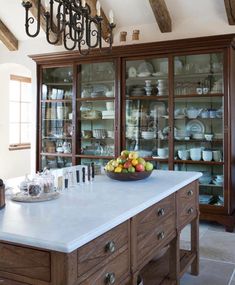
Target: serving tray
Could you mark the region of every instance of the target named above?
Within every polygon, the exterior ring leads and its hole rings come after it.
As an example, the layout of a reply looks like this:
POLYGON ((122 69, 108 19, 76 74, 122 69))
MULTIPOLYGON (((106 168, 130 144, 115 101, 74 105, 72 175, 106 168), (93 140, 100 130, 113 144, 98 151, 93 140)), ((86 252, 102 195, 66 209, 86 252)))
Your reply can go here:
POLYGON ((49 201, 55 199, 59 197, 60 193, 58 192, 44 193, 39 196, 29 196, 24 194, 24 193, 19 192, 17 193, 11 197, 11 200, 19 202, 26 202, 30 203, 37 202, 49 201))

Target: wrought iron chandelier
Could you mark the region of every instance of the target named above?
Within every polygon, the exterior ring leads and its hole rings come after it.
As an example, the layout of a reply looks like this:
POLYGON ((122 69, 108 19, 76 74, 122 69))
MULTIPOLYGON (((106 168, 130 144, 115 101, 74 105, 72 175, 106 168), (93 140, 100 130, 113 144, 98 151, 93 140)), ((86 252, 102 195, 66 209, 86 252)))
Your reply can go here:
MULTIPOLYGON (((30 26, 34 24, 35 20, 29 13, 30 8, 34 5, 29 1, 23 1, 22 4, 26 11, 25 18, 25 24, 26 34, 31 37, 36 37, 40 31, 41 14, 44 14, 46 22, 46 38, 49 43, 53 45, 58 44, 62 39, 64 47, 68 50, 78 49, 81 55, 85 55, 89 54, 90 50, 96 48, 102 49, 102 23, 103 19, 101 16, 101 8, 99 0, 96 3, 96 15, 91 17, 91 8, 86 2, 86 0, 45 0, 45 9, 41 4, 42 0, 38 0, 37 5, 37 24, 35 33, 30 32, 30 26)), ((113 22, 113 14, 111 10, 109 14, 108 31, 108 36, 105 38, 106 46, 110 51, 113 43, 113 30, 115 26, 113 22)))

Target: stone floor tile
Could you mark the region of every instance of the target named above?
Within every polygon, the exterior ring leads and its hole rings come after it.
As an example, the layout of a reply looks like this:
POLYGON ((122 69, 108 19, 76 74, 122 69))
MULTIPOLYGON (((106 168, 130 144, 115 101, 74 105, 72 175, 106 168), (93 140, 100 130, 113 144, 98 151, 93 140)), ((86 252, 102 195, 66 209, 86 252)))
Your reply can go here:
POLYGON ((200 240, 200 256, 205 258, 214 260, 230 262, 235 264, 235 235, 230 233, 224 232, 215 231, 207 230, 200 240))
POLYGON ((235 266, 234 264, 227 263, 223 262, 208 260, 204 259, 200 259, 200 272, 199 276, 194 276, 187 273, 181 278, 181 280, 180 284, 183 285, 229 285, 229 282, 234 270, 235 266))

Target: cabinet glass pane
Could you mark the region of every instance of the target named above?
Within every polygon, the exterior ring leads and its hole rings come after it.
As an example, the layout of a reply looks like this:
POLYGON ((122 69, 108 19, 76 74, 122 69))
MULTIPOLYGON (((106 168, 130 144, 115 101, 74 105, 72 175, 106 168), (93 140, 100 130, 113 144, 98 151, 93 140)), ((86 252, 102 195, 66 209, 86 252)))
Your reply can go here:
POLYGON ((71 146, 72 140, 73 129, 72 124, 72 103, 54 102, 46 102, 42 104, 42 120, 41 124, 42 128, 42 152, 57 153, 71 153, 72 145, 71 146))
POLYGON ((45 167, 50 169, 54 169, 66 167, 72 166, 72 159, 70 157, 56 156, 45 155, 41 156, 41 168, 44 169, 45 167))
POLYGON ((72 88, 73 72, 72 67, 59 67, 55 68, 51 68, 43 69, 42 80, 41 99, 44 100, 72 100, 72 88))
POLYGON ((193 55, 175 57, 174 62, 174 92, 176 96, 181 95, 199 94, 197 95, 205 94, 210 94, 223 93, 224 86, 223 79, 223 57, 222 53, 213 53, 209 54, 193 55))
POLYGON ((223 189, 224 179, 224 174, 223 165, 198 164, 194 164, 178 163, 179 164, 175 164, 175 170, 188 171, 198 171, 202 172, 203 176, 199 179, 199 203, 202 204, 206 205, 223 206, 224 204, 224 193, 223 189))
POLYGON ((102 63, 85 64, 81 65, 79 72, 81 84, 81 88, 78 92, 78 98, 93 98, 108 97, 110 98, 115 97, 114 82, 115 84, 115 67, 113 62, 100 62, 102 63))
MULTIPOLYGON (((124 140, 125 142, 123 148, 130 150, 138 151, 141 157, 145 157, 166 160, 167 162, 169 153, 168 148, 168 131, 169 133, 168 120, 169 116, 168 111, 168 58, 150 58, 150 59, 127 61, 126 64, 126 89, 125 112, 125 133, 124 140)), ((155 168, 165 167, 156 162, 155 164, 155 168)))
POLYGON ((94 163, 95 171, 95 175, 99 175, 104 172, 103 171, 105 166, 109 160, 105 159, 95 159, 83 158, 77 161, 79 162, 77 164, 87 165, 91 165, 92 161, 94 163))
POLYGON ((78 75, 81 87, 78 91, 77 96, 77 115, 78 123, 77 130, 78 134, 77 143, 77 154, 84 156, 109 157, 113 157, 115 154, 115 118, 116 114, 115 109, 115 66, 113 62, 100 62, 102 63, 84 64, 80 65, 78 69, 78 75))

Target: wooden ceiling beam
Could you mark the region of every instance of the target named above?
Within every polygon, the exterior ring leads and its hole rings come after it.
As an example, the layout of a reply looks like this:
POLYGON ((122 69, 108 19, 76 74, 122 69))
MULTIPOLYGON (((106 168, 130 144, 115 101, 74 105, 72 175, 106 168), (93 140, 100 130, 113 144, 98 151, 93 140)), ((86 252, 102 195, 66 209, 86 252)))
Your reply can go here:
POLYGON ((162 33, 171 32, 172 32, 172 24, 170 15, 168 9, 166 5, 165 0, 149 0, 149 2, 153 11, 155 17, 158 24, 159 28, 162 33))
POLYGON ((0 21, 0 39, 5 46, 11 51, 15 51, 18 50, 18 41, 16 37, 13 34, 1 20, 0 21))
MULTIPOLYGON (((101 9, 101 15, 103 19, 102 24, 102 37, 104 40, 108 38, 110 34, 109 29, 109 22, 102 8, 101 9)), ((95 0, 88 0, 86 1, 87 3, 90 7, 91 11, 91 15, 94 16, 97 14, 96 6, 96 2, 98 1, 95 0)))
MULTIPOLYGON (((46 20, 44 15, 46 10, 45 9, 43 5, 41 5, 40 14, 40 24, 42 29, 46 32, 46 20)), ((34 18, 37 19, 38 11, 38 7, 37 9, 38 4, 38 0, 30 0, 32 7, 31 6, 30 11, 34 18)), ((55 34, 51 33, 50 35, 50 39, 53 41, 55 41, 57 37, 56 36, 55 34)), ((58 43, 55 45, 60 45, 62 44, 62 40, 60 39, 58 43)), ((55 24, 53 22, 53 24, 55 28, 55 24)))
POLYGON ((230 26, 231 25, 235 25, 235 0, 224 0, 225 7, 228 20, 230 26))

